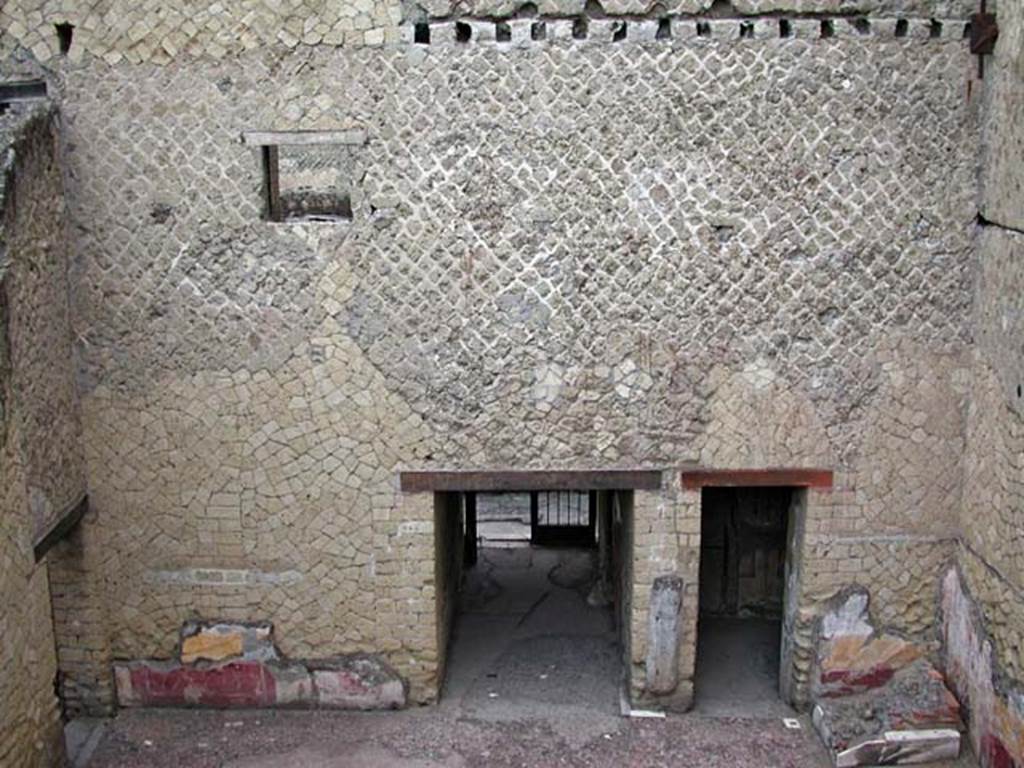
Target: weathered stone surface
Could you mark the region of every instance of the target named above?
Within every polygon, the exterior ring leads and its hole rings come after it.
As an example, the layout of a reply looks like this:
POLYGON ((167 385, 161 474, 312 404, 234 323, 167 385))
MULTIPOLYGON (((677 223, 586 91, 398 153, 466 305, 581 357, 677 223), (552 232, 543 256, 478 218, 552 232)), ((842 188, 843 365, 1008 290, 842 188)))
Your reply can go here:
POLYGON ((312 675, 304 665, 274 665, 271 670, 275 680, 276 705, 283 707, 307 707, 316 705, 316 696, 312 675))
POLYGON ((220 661, 229 658, 241 656, 242 652, 242 639, 239 633, 225 634, 209 634, 205 633, 186 638, 182 643, 181 662, 187 664, 191 664, 198 660, 220 661))
MULTIPOLYGON (((492 43, 319 50, 287 77, 289 57, 271 51, 150 69, 85 63, 65 73, 74 215, 82 223, 76 295, 85 335, 79 360, 87 403, 90 461, 106 506, 105 548, 125 554, 104 564, 114 606, 110 632, 118 658, 169 657, 191 595, 238 618, 272 615, 290 658, 332 655, 357 647, 377 650, 410 681, 416 701, 435 695, 439 660, 432 504, 394 493, 397 468, 663 466, 694 459, 713 467, 835 466, 836 489, 811 495, 801 609, 807 616, 849 578, 836 564, 859 569, 899 630, 924 635, 935 619, 926 588, 954 533, 963 396, 957 378, 967 334, 972 175, 969 112, 963 102, 964 43, 945 39, 743 40, 737 36, 650 44, 547 42, 509 50, 492 43), (252 130, 363 130, 351 223, 329 227, 262 223, 259 158, 238 136, 252 130), (141 125, 165 154, 191 162, 155 162, 124 139, 141 125), (160 541, 159 557, 141 557, 139 541, 160 541), (583 70, 601 78, 601 89, 580 89, 583 70), (103 92, 126 106, 112 114, 103 92), (781 142, 787 124, 800 142, 781 142)), ((700 540, 698 502, 674 488, 636 500, 635 589, 629 617, 632 682, 640 695, 647 684, 650 588, 657 576, 675 574, 696 585, 700 540)), ((696 597, 683 594, 677 691, 692 678, 696 597)), ((810 666, 809 636, 794 659, 810 666)))
MULTIPOLYGON (((785 40, 775 17, 751 20, 747 38, 739 18, 713 18, 699 41, 694 19, 673 18, 673 38, 661 41, 653 24, 602 16, 710 11, 707 0, 671 0, 658 9, 637 0, 543 0, 540 13, 590 15, 587 40, 574 40, 571 19, 550 20, 550 39, 534 41, 529 20, 516 20, 514 52, 484 17, 528 12, 507 0, 325 3, 298 0, 286 11, 248 0, 192 6, 11 0, 0 11, 0 49, 38 58, 66 100, 80 355, 90 463, 104 527, 81 567, 107 588, 104 606, 68 599, 61 611, 68 658, 106 671, 112 644, 118 658, 170 657, 178 624, 198 606, 240 619, 269 614, 289 629, 290 655, 377 647, 414 679, 417 699, 433 696, 440 656, 429 504, 395 498, 393 475, 398 466, 636 464, 651 466, 698 459, 714 466, 835 466, 835 493, 810 495, 791 656, 804 684, 815 663, 825 698, 886 688, 924 648, 934 626, 934 575, 952 554, 960 519, 973 552, 962 560, 977 600, 991 618, 992 680, 1012 726, 1024 661, 1020 616, 1021 374, 1019 263, 1013 234, 985 235, 979 297, 970 311, 975 136, 963 25, 931 16, 963 16, 971 4, 917 0, 860 0, 839 9, 887 18, 833 18, 834 39, 824 40, 821 19, 797 18, 785 40), (351 166, 355 217, 344 228, 272 227, 261 223, 258 160, 237 136, 251 128, 362 130, 368 139, 351 166), (838 630, 820 662, 812 645, 819 605, 854 578, 878 598, 877 617, 900 638, 838 630), (356 51, 411 35, 409 21, 471 10, 473 42, 456 49, 451 21, 433 23, 431 44, 356 51), (72 48, 60 59, 52 25, 75 25, 72 48)), ((696 605, 681 595, 675 676, 651 621, 662 615, 650 589, 659 576, 680 573, 691 585, 700 551, 698 502, 675 489, 638 499, 630 628, 632 687, 686 689, 693 662, 696 605)), ((1002 11, 1005 27, 989 77, 985 212, 1020 228, 1020 15, 1002 11)), ((79 461, 52 450, 59 470, 25 495, 41 520, 55 508, 51 493, 80 483, 79 461)), ((199 666, 248 658, 231 634, 183 641, 183 656, 199 666)), ((825 0, 736 0, 737 14, 835 12, 825 0)), ((996 729, 979 736, 995 762, 1019 749, 996 729)), ((39 413, 69 411, 66 385, 37 399, 39 413)), ((46 323, 33 330, 43 360, 57 350, 46 323)), ((294 674, 289 702, 311 695, 301 673, 294 674)), ((54 441, 31 445, 49 459, 54 441)))
POLYGON ((896 672, 905 667, 923 654, 919 647, 898 637, 885 636, 869 639, 859 636, 843 636, 830 643, 827 656, 822 660, 819 692, 821 696, 828 697, 842 696, 881 686, 888 682, 896 672))
MULTIPOLYGON (((891 757, 891 762, 912 761, 922 750, 910 746, 898 737, 895 744, 888 732, 897 731, 963 730, 959 703, 946 687, 941 674, 927 660, 919 659, 909 666, 895 673, 883 683, 853 694, 818 698, 813 711, 815 728, 835 756, 844 755, 850 765, 890 763, 869 759, 879 750, 891 757)), ((943 749, 947 748, 946 739, 940 739, 943 749)), ((920 741, 914 741, 915 745, 925 744, 927 738, 920 741)))
MULTIPOLYGON (((93 56, 111 66, 144 63, 163 65, 202 58, 219 60, 260 49, 292 50, 343 45, 376 47, 402 39, 416 20, 464 15, 467 24, 488 28, 488 39, 494 41, 494 21, 478 22, 479 17, 508 17, 523 13, 531 5, 541 14, 561 17, 576 16, 593 6, 582 0, 540 0, 535 4, 512 0, 478 0, 456 3, 451 0, 422 0, 413 4, 396 0, 365 0, 328 4, 306 0, 298 0, 285 6, 263 4, 255 0, 232 0, 228 3, 164 4, 113 2, 101 9, 88 3, 69 3, 58 0, 8 0, 0 16, 0 24, 11 37, 41 61, 51 61, 61 55, 53 25, 64 22, 74 25, 76 31, 70 49, 63 55, 76 64, 93 56), (229 23, 232 35, 223 34, 229 23)), ((927 38, 927 18, 965 17, 975 8, 964 0, 810 0, 734 0, 737 14, 804 13, 876 15, 883 18, 910 16, 920 23, 927 38)), ((703 14, 711 9, 713 0, 666 0, 655 5, 648 0, 604 0, 595 21, 605 14, 649 15, 652 21, 667 15, 703 14)))
MULTIPOLYGON (((970 733, 973 746, 984 768, 1015 768, 1024 764, 1024 690, 997 686, 1005 677, 999 671, 1000 661, 985 628, 986 621, 979 607, 964 589, 960 570, 952 567, 944 577, 942 587, 942 627, 948 677, 953 690, 968 704, 970 715, 970 733)), ((971 553, 962 553, 962 562, 968 563, 977 558, 971 553)), ((986 569, 981 578, 991 578, 986 569)))
POLYGON ((683 580, 676 576, 660 576, 654 580, 651 591, 651 599, 649 611, 649 637, 646 663, 647 687, 650 692, 657 694, 669 693, 674 690, 678 682, 678 660, 681 628, 680 617, 680 610, 682 602, 683 580))
POLYGON ((916 731, 891 731, 884 733, 881 737, 869 739, 838 753, 835 757, 836 768, 852 768, 856 766, 868 765, 872 766, 921 763, 955 759, 959 756, 961 736, 959 731, 952 729, 937 729, 916 731))
POLYGON ((121 706, 205 706, 222 708, 231 707, 268 707, 277 704, 275 677, 266 666, 260 662, 238 661, 204 668, 184 667, 175 662, 138 662, 115 665, 118 702, 121 706))
MULTIPOLYGON (((69 503, 84 493, 84 471, 72 371, 65 356, 71 342, 68 307, 66 218, 56 116, 49 104, 32 107, 13 106, 0 112, 0 766, 62 765, 63 746, 59 705, 53 689, 59 665, 53 649, 65 650, 53 635, 51 589, 57 596, 56 609, 65 604, 60 578, 51 586, 48 562, 34 562, 33 545, 60 517, 69 503)), ((68 678, 78 678, 73 652, 64 657, 68 678)))
POLYGON ((114 664, 118 704, 126 706, 269 707, 322 707, 352 709, 379 709, 404 707, 407 700, 405 682, 385 663, 371 654, 358 654, 307 663, 280 659, 272 638, 272 625, 268 623, 233 624, 221 622, 187 622, 182 629, 183 645, 180 661, 142 661, 114 664))
POLYGON ((890 635, 875 635, 869 620, 869 595, 864 590, 854 590, 840 601, 822 619, 821 644, 818 651, 818 676, 813 689, 817 697, 832 698, 849 695, 884 686, 901 670, 922 656, 921 647, 904 639, 890 635))
POLYGON ((406 703, 406 693, 404 683, 393 670, 377 658, 361 655, 329 663, 317 662, 311 671, 315 686, 318 705, 330 708, 357 709, 392 709, 404 707, 406 703))
POLYGON ((839 595, 821 621, 821 639, 817 652, 816 675, 812 688, 815 705, 813 711, 814 725, 839 766, 922 762, 930 754, 943 754, 959 744, 959 730, 963 729, 958 701, 946 687, 942 675, 925 659, 922 647, 899 637, 876 633, 869 617, 870 597, 863 588, 853 588, 839 595), (953 729, 955 740, 948 733, 926 734, 920 732, 953 729))
POLYGON ((243 657, 247 660, 268 660, 276 658, 277 654, 272 641, 272 626, 267 624, 188 623, 183 627, 180 660, 183 664, 192 664, 198 661, 221 661, 237 657, 243 657))

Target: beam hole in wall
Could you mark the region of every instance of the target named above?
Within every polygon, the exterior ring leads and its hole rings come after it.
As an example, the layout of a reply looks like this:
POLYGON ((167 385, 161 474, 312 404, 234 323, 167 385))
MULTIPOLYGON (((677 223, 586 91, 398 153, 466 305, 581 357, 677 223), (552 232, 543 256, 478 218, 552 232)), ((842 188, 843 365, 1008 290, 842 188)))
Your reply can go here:
POLYGON ((698 37, 710 37, 711 33, 711 29, 710 24, 706 21, 698 21, 696 24, 696 33, 698 37))
POLYGON ((65 22, 63 23, 58 23, 54 25, 58 41, 59 52, 63 55, 68 54, 72 45, 74 25, 65 22))
POLYGON ((495 26, 496 42, 510 42, 512 38, 511 28, 509 24, 505 22, 497 22, 495 26))
POLYGON ((710 715, 769 716, 787 712, 779 691, 782 674, 783 617, 787 604, 786 584, 790 566, 788 553, 796 547, 793 538, 800 526, 793 519, 802 507, 805 491, 790 487, 703 487, 701 494, 701 533, 699 575, 699 611, 695 699, 697 711, 710 715))
POLYGON ((587 38, 588 30, 588 22, 586 17, 578 17, 573 21, 572 32, 572 37, 576 40, 584 40, 587 38))
POLYGON ((820 26, 820 37, 824 39, 833 38, 835 34, 834 21, 830 19, 822 19, 820 26))
POLYGON ((869 35, 871 32, 871 23, 866 17, 860 17, 855 19, 851 22, 856 32, 861 35, 869 35))
POLYGON ((942 22, 936 19, 931 19, 929 23, 929 37, 933 39, 941 38, 943 30, 943 26, 942 22))
POLYGON ((627 36, 627 21, 621 21, 616 23, 612 38, 613 42, 619 42, 625 40, 627 36))
POLYGON ((779 34, 780 38, 788 38, 792 36, 792 32, 791 23, 788 19, 779 19, 779 34))
POLYGON ((504 707, 533 706, 536 701, 577 705, 582 701, 609 714, 617 713, 626 652, 631 586, 633 491, 582 490, 443 492, 434 493, 435 573, 442 694, 479 707, 493 706, 492 698, 500 698, 504 707))
POLYGON ((531 39, 535 41, 542 41, 546 39, 547 33, 545 21, 536 21, 531 24, 531 39))
POLYGON ((668 40, 672 38, 671 20, 667 17, 664 17, 658 20, 658 25, 655 36, 657 40, 668 40))
POLYGON ((909 22, 905 19, 899 19, 896 24, 894 33, 896 38, 903 38, 907 36, 909 27, 909 22))
POLYGON ((462 44, 470 42, 472 35, 472 31, 470 25, 464 22, 455 22, 455 42, 462 44))
POLYGON ((750 21, 745 21, 740 23, 739 28, 739 37, 742 39, 752 39, 754 36, 754 24, 750 21))
POLYGON ((430 27, 428 23, 424 22, 419 22, 414 25, 414 43, 419 44, 430 44, 430 27))

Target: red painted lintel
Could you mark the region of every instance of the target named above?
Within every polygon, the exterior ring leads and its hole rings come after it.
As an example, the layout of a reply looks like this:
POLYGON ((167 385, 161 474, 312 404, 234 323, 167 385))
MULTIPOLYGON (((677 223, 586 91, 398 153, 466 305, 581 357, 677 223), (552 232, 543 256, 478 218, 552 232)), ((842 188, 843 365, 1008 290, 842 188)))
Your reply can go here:
POLYGON ((714 487, 730 487, 785 486, 831 489, 833 485, 833 471, 825 469, 776 468, 765 469, 700 469, 684 470, 681 474, 683 487, 687 489, 698 489, 709 486, 714 487))

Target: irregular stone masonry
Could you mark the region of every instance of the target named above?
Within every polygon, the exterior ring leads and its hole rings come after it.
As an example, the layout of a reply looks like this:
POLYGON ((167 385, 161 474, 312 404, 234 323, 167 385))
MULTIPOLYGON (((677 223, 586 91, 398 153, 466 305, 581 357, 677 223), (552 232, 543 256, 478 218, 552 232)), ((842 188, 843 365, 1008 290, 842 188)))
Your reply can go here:
MULTIPOLYGON (((377 46, 415 39, 413 20, 424 24, 428 17, 450 19, 453 9, 442 0, 426 0, 425 7, 408 13, 396 0, 360 0, 350 3, 297 2, 287 9, 253 0, 241 0, 184 8, 171 4, 115 3, 70 4, 57 0, 11 0, 0 11, 0 27, 40 62, 53 61, 61 52, 55 24, 70 24, 75 29, 67 56, 74 63, 92 55, 113 66, 122 62, 166 65, 178 59, 223 59, 271 46, 292 50, 309 46, 377 46)), ((586 37, 591 40, 649 42, 662 37, 657 34, 662 19, 669 19, 668 37, 695 38, 699 22, 711 37, 760 39, 781 36, 778 18, 755 18, 759 12, 819 13, 820 18, 793 18, 791 28, 793 37, 842 37, 891 36, 963 38, 966 14, 974 8, 965 2, 944 4, 942 11, 953 16, 935 20, 928 0, 894 0, 860 4, 862 17, 827 16, 834 8, 829 2, 793 2, 789 8, 759 0, 739 0, 735 8, 745 16, 734 19, 700 18, 699 14, 711 6, 710 0, 684 0, 655 18, 635 19, 636 14, 649 14, 648 6, 636 6, 635 0, 609 0, 608 13, 627 14, 634 18, 613 20, 601 18, 588 21, 586 37)), ((535 38, 533 20, 508 19, 520 6, 499 0, 495 8, 479 8, 463 21, 477 40, 496 41, 500 35, 493 22, 480 17, 505 18, 512 44, 530 44, 535 38)), ((551 0, 540 3, 541 18, 551 39, 572 39, 574 18, 584 18, 583 0, 551 0)), ((440 39, 455 41, 453 20, 430 25, 440 39)))
POLYGON ((1019 128, 1024 118, 1024 21, 1018 3, 999 4, 1000 33, 994 56, 986 57, 981 154, 981 224, 977 245, 978 277, 975 283, 973 318, 975 340, 970 369, 972 396, 966 427, 962 528, 963 545, 958 549, 958 569, 949 571, 943 583, 943 628, 947 667, 957 693, 971 703, 971 742, 984 768, 1024 765, 1024 550, 1019 539, 1024 528, 1024 355, 1019 342, 1024 329, 1024 138, 1019 128))
POLYGON ((0 655, 0 766, 58 765, 63 755, 58 703, 52 686, 57 673, 46 564, 34 562, 33 544, 54 522, 66 500, 82 494, 84 479, 70 375, 69 338, 62 182, 56 144, 56 119, 49 105, 18 107, 0 115, 0 313, 0 635, 3 651, 0 655))

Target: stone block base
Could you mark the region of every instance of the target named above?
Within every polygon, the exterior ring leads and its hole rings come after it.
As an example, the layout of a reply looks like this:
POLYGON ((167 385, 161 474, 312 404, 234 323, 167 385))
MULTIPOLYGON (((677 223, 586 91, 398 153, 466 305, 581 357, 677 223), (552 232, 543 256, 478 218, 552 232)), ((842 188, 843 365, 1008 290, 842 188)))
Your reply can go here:
POLYGON ((914 731, 890 731, 877 738, 868 739, 835 755, 835 768, 853 768, 857 766, 870 766, 927 763, 946 760, 954 760, 959 756, 961 736, 958 731, 951 729, 937 729, 914 731))
POLYGON ((407 700, 407 684, 384 662, 371 654, 360 654, 307 662, 282 660, 274 647, 270 625, 235 626, 222 624, 199 627, 186 624, 178 660, 170 661, 148 660, 114 664, 118 703, 122 706, 170 706, 232 708, 284 707, 354 709, 395 709, 405 707, 407 700))

